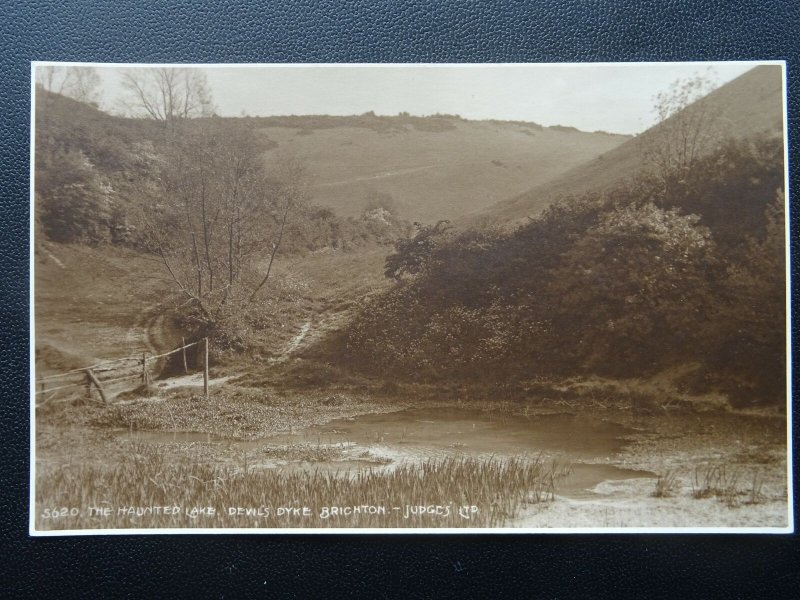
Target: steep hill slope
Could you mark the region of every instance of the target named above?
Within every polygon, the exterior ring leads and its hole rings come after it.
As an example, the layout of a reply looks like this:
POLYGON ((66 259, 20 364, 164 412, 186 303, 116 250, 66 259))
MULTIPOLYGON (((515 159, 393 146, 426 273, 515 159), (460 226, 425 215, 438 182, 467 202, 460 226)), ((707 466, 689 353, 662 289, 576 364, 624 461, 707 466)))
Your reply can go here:
MULTIPOLYGON (((638 172, 643 166, 643 149, 658 130, 656 126, 595 158, 573 168, 543 184, 536 186, 524 193, 471 215, 465 220, 472 221, 484 220, 507 221, 523 220, 538 213, 560 195, 579 194, 587 191, 605 189, 638 172)), ((759 66, 714 91, 699 101, 720 115, 726 134, 736 138, 744 138, 757 134, 780 135, 783 128, 782 72, 780 66, 759 66)))

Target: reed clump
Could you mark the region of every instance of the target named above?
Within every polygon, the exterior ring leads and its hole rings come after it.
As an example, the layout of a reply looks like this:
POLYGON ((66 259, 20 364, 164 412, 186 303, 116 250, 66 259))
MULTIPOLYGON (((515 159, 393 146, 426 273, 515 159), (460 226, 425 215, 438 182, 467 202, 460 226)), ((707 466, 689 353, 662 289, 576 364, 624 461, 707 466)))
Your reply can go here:
POLYGON ((388 468, 338 472, 324 471, 301 472, 236 465, 213 465, 189 456, 170 463, 156 449, 141 445, 113 466, 82 464, 41 471, 37 477, 36 493, 37 529, 170 528, 205 527, 244 528, 321 527, 355 528, 374 527, 497 527, 505 525, 529 505, 554 500, 559 481, 570 473, 569 465, 541 457, 488 458, 452 457, 431 459, 418 463, 404 463, 388 468), (383 507, 383 511, 359 511, 320 518, 326 507, 354 507, 358 506, 383 507), (46 508, 77 507, 81 514, 55 519, 43 519, 46 508), (175 513, 138 515, 127 507, 178 506, 175 513), (214 516, 191 517, 193 507, 214 507, 214 516), (278 514, 278 507, 308 508, 307 514, 278 514), (107 515, 88 514, 88 507, 108 507, 107 515), (437 511, 407 511, 407 507, 432 507, 443 507, 437 511), (458 508, 466 506, 478 508, 459 515, 458 508))

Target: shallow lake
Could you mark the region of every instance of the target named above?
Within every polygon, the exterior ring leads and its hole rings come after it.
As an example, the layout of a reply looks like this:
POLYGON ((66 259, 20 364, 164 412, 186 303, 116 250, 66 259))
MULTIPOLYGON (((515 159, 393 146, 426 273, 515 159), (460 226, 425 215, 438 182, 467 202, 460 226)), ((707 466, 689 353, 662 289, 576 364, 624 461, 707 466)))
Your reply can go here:
POLYGON ((183 442, 207 442, 227 445, 249 454, 256 460, 261 448, 300 445, 320 446, 337 445, 348 450, 341 459, 318 461, 313 460, 266 463, 261 465, 294 470, 327 470, 343 472, 373 468, 389 468, 401 462, 415 462, 427 459, 461 455, 478 458, 545 455, 573 465, 572 474, 561 483, 558 493, 572 497, 591 495, 590 489, 605 480, 655 476, 651 473, 620 468, 612 465, 614 456, 626 443, 624 436, 634 432, 619 424, 589 416, 561 414, 523 416, 456 408, 423 408, 338 419, 291 433, 283 433, 252 441, 236 441, 198 432, 135 432, 128 434, 141 441, 156 443, 183 442))

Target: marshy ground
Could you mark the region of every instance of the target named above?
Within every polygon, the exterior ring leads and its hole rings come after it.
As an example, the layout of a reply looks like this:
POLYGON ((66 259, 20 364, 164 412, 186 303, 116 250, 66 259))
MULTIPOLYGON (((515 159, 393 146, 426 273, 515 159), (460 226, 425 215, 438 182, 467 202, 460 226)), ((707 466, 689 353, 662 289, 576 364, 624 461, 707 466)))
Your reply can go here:
POLYGON ((724 410, 698 412, 684 407, 643 414, 622 398, 618 403, 575 410, 579 398, 569 402, 532 397, 495 403, 431 386, 400 386, 390 394, 366 385, 303 389, 248 387, 233 379, 213 391, 208 401, 193 387, 163 389, 149 396, 110 405, 65 403, 40 409, 37 418, 37 529, 205 527, 269 528, 290 527, 521 527, 525 528, 626 527, 784 527, 787 523, 787 483, 785 418, 777 414, 747 414, 724 410), (140 514, 119 510, 157 506, 180 507, 176 514, 140 514), (320 517, 331 507, 365 507, 361 513, 320 517), (434 512, 404 516, 408 508, 421 506, 434 512), (213 515, 191 516, 192 509, 213 507, 213 515), (475 507, 475 514, 459 516, 456 507, 475 507), (52 517, 53 511, 66 509, 80 513, 52 517), (111 509, 110 514, 88 513, 90 507, 111 509), (288 509, 309 510, 308 515, 287 515, 288 509))

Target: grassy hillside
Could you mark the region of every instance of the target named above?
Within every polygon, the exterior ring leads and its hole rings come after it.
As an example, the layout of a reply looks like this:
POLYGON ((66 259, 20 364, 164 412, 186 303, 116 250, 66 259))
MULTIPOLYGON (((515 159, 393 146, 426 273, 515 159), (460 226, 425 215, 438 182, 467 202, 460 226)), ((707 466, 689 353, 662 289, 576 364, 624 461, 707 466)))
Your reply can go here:
MULTIPOLYGON (((297 156, 305 163, 312 203, 331 209, 338 218, 361 217, 371 198, 391 196, 392 204, 404 220, 428 222, 443 219, 455 219, 547 181, 576 166, 616 147, 629 137, 602 132, 586 133, 567 127, 543 127, 535 123, 495 121, 468 121, 456 116, 413 117, 408 115, 381 117, 369 114, 349 117, 313 116, 214 119, 207 126, 233 130, 240 128, 257 132, 264 158, 268 164, 287 154, 297 156)), ((83 103, 41 90, 37 97, 37 192, 41 197, 60 193, 64 188, 83 189, 83 197, 69 200, 93 222, 92 227, 65 241, 107 242, 134 222, 142 207, 152 203, 157 186, 157 173, 164 149, 170 144, 170 133, 153 121, 115 117, 83 103)), ((74 215, 51 215, 59 222, 76 220, 74 215)))
POLYGON ((390 194, 398 205, 402 217, 425 222, 456 218, 543 183, 579 164, 615 148, 629 137, 601 132, 588 133, 568 128, 542 127, 534 123, 465 120, 455 117, 308 117, 253 119, 254 123, 276 145, 268 154, 290 151, 306 160, 310 172, 314 201, 346 216, 360 215, 364 208, 366 195, 371 192, 390 194))
POLYGON ((158 316, 170 297, 170 289, 146 255, 126 249, 110 247, 102 251, 84 246, 40 242, 36 248, 34 259, 36 362, 37 372, 40 376, 86 366, 107 359, 127 356, 146 350, 151 352, 164 350, 176 340, 170 336, 168 321, 158 316))
MULTIPOLYGON (((471 215, 468 220, 487 220, 510 221, 523 220, 540 212, 558 196, 575 194, 606 189, 640 171, 643 166, 643 149, 658 130, 657 126, 619 146, 568 170, 556 177, 523 193, 471 215)), ((714 91, 699 101, 720 115, 726 135, 736 138, 746 138, 759 133, 781 134, 783 127, 782 75, 780 66, 759 66, 714 91)))

